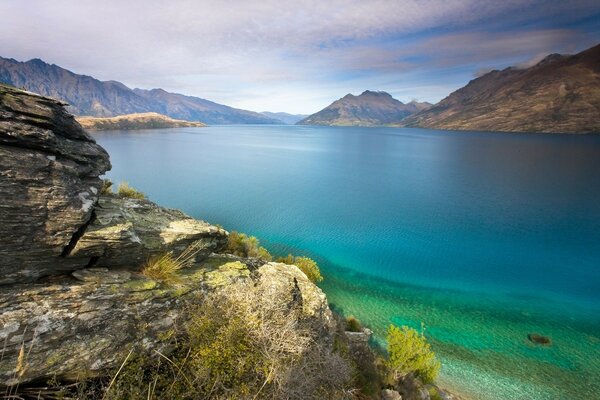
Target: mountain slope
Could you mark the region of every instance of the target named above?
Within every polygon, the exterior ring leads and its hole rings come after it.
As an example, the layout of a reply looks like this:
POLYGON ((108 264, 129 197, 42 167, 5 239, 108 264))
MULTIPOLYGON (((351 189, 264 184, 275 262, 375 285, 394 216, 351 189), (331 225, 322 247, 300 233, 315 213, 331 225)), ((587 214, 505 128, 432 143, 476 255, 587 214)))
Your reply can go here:
POLYGON ((466 86, 454 92, 431 108, 407 118, 400 123, 404 126, 459 130, 557 132, 573 133, 580 132, 600 132, 600 45, 572 56, 550 55, 536 65, 526 69, 508 68, 501 71, 493 71, 469 82, 466 86))
POLYGON ((265 111, 260 113, 266 116, 280 121, 284 124, 288 124, 291 125, 295 124, 299 121, 307 117, 309 115, 297 114, 291 114, 283 112, 269 112, 265 111))
POLYGON ((74 114, 101 117, 108 117, 126 114, 152 112, 157 112, 176 119, 199 120, 211 124, 241 124, 245 123, 260 124, 271 124, 280 122, 261 114, 249 111, 237 109, 199 98, 166 92, 161 89, 146 90, 138 89, 133 90, 117 81, 100 81, 90 76, 80 75, 55 65, 50 65, 39 59, 35 59, 25 62, 0 57, 0 81, 44 95, 60 99, 70 104, 67 109, 74 114))
POLYGON ((201 122, 194 122, 190 121, 173 119, 167 116, 152 112, 148 113, 141 113, 122 115, 114 117, 77 117, 76 119, 85 130, 127 130, 150 129, 181 128, 179 127, 202 127, 207 126, 201 122))
POLYGON ((402 119, 429 106, 429 103, 421 103, 413 102, 405 104, 395 99, 389 94, 385 92, 376 92, 367 90, 358 96, 348 94, 317 113, 311 115, 297 123, 300 125, 327 125, 350 126, 370 126, 385 125, 400 121, 402 119))

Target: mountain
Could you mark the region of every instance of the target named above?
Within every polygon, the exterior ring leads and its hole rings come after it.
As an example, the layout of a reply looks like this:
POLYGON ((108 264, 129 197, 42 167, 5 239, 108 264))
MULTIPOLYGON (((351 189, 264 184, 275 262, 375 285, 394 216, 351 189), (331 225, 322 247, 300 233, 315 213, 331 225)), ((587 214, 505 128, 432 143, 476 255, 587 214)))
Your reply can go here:
POLYGON ((173 119, 167 116, 152 112, 148 113, 142 113, 122 115, 114 117, 76 117, 76 119, 84 129, 91 130, 126 130, 149 129, 160 129, 186 127, 202 127, 206 126, 204 123, 173 119))
POLYGON ((328 125, 351 126, 369 126, 386 125, 397 122, 414 113, 422 110, 431 105, 427 103, 412 102, 405 104, 395 99, 389 94, 385 92, 379 92, 367 90, 358 96, 348 94, 317 113, 311 115, 297 123, 300 125, 328 125))
POLYGON ((280 121, 284 124, 288 124, 291 125, 295 124, 299 121, 307 117, 309 115, 301 114, 291 114, 283 112, 264 112, 260 113, 270 118, 275 119, 280 121))
POLYGON ((575 55, 567 55, 551 54, 534 66, 524 69, 510 67, 501 71, 495 70, 469 82, 466 86, 454 92, 431 108, 407 118, 400 123, 404 126, 464 130, 534 132, 556 132, 573 133, 600 132, 600 44, 575 55))
POLYGON ((126 114, 156 112, 174 118, 195 121, 199 120, 211 124, 275 124, 280 122, 259 113, 237 109, 216 103, 200 98, 167 92, 161 89, 144 90, 140 89, 131 89, 118 81, 101 81, 89 76, 77 74, 53 64, 51 65, 39 59, 35 59, 25 62, 0 57, 0 81, 46 96, 52 97, 65 101, 70 105, 67 109, 74 114, 101 117, 109 117, 126 114))

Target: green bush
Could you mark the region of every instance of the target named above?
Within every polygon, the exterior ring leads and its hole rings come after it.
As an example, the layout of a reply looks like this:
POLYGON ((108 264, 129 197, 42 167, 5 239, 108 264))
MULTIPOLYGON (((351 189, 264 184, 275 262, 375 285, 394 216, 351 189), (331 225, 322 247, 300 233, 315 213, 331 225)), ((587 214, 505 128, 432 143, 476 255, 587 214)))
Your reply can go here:
POLYGON ((350 316, 346 318, 345 323, 345 327, 346 331, 353 332, 361 332, 362 330, 362 326, 359 320, 353 316, 350 316))
POLYGON ((125 198, 141 199, 145 199, 146 198, 145 194, 129 186, 130 185, 126 182, 121 182, 118 187, 118 195, 125 198))
POLYGON ((311 281, 315 283, 320 282, 324 279, 316 262, 310 258, 306 257, 295 257, 289 253, 288 256, 279 258, 275 261, 291 265, 296 265, 311 281))
POLYGON ((229 234, 227 246, 225 250, 229 253, 242 257, 249 257, 258 258, 267 261, 272 261, 272 256, 265 248, 260 246, 260 242, 256 237, 233 231, 229 234))
POLYGON ((389 325, 387 333, 387 350, 389 355, 388 366, 394 373, 396 377, 405 375, 409 373, 413 373, 425 383, 431 382, 436 378, 441 366, 424 335, 413 329, 406 326, 398 327, 394 325, 389 325))

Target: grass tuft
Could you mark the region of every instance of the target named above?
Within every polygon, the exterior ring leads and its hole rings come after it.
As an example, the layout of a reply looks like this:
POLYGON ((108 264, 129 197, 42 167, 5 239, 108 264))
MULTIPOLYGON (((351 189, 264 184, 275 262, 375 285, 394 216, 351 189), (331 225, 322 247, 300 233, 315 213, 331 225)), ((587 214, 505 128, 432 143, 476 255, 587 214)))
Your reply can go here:
POLYGON ((130 185, 126 182, 121 182, 118 187, 118 195, 125 198, 141 199, 145 199, 146 198, 145 194, 129 186, 130 185))
POLYGON ((186 268, 191 267, 195 261, 195 257, 199 250, 200 250, 198 245, 190 245, 177 257, 174 256, 172 251, 150 258, 143 267, 141 272, 145 276, 151 279, 170 285, 176 284, 181 282, 181 278, 179 275, 179 270, 186 268))

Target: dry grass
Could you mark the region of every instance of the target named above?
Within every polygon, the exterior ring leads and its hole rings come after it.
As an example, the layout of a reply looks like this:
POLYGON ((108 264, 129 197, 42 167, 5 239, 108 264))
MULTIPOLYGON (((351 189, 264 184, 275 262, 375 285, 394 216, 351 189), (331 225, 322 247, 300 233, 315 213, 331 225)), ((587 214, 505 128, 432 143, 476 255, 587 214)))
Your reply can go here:
POLYGON ((146 198, 145 194, 129 186, 130 185, 126 182, 121 182, 118 187, 118 195, 122 197, 128 198, 139 199, 144 199, 146 198))
POLYGON ((178 272, 182 269, 191 267, 195 261, 195 257, 200 249, 198 245, 193 244, 188 247, 176 257, 174 256, 172 251, 149 259, 143 267, 141 271, 143 275, 154 280, 170 285, 179 283, 181 279, 178 272))

